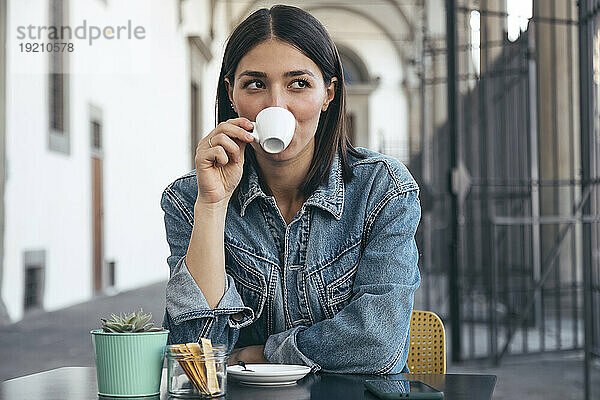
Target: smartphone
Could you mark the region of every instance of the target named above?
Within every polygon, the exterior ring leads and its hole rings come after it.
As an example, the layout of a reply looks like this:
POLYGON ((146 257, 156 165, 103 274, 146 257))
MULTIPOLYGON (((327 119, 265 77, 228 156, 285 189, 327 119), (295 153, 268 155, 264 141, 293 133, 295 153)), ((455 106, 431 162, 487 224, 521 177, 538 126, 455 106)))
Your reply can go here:
POLYGON ((444 399, 443 392, 442 392, 420 381, 398 380, 366 380, 364 383, 365 388, 378 397, 384 399, 410 399, 433 400, 444 399))

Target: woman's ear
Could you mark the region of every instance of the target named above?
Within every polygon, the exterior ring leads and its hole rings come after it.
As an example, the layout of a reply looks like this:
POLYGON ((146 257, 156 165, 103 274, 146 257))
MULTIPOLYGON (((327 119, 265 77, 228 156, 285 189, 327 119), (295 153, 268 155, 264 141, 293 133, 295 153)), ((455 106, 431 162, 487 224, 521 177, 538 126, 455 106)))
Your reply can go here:
POLYGON ((229 99, 231 104, 231 106, 235 111, 235 107, 233 101, 233 84, 232 86, 228 78, 224 78, 225 86, 226 91, 227 89, 229 99))
POLYGON ((328 107, 330 102, 334 99, 335 96, 337 79, 336 77, 332 77, 330 85, 327 87, 326 92, 327 90, 327 95, 325 101, 322 106, 322 111, 324 112, 326 111, 328 107))

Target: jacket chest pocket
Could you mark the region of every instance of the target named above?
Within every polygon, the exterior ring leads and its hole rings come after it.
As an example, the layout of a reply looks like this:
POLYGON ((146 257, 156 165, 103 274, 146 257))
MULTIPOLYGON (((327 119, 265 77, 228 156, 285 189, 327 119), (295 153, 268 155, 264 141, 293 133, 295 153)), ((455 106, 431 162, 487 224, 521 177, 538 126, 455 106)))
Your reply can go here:
POLYGON ((318 276, 320 278, 325 297, 322 301, 328 318, 332 317, 347 305, 352 297, 354 281, 358 268, 360 256, 360 240, 358 242, 341 251, 335 258, 320 269, 318 276))
POLYGON ((245 253, 226 243, 225 246, 225 256, 226 272, 231 275, 235 283, 236 288, 244 303, 244 305, 253 309, 255 316, 255 321, 259 319, 263 311, 266 300, 267 288, 265 275, 262 271, 264 266, 258 263, 256 259, 245 253))

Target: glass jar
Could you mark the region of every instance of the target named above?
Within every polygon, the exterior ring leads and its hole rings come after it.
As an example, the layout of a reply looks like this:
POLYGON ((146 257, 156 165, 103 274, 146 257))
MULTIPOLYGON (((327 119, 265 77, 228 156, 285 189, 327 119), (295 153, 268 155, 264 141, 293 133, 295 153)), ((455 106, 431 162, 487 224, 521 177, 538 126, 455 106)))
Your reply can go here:
POLYGON ((227 364, 228 356, 226 346, 218 344, 212 345, 212 352, 203 353, 201 344, 194 343, 187 346, 182 344, 166 346, 167 378, 167 388, 170 395, 175 397, 192 398, 212 398, 225 395, 227 380, 227 364))

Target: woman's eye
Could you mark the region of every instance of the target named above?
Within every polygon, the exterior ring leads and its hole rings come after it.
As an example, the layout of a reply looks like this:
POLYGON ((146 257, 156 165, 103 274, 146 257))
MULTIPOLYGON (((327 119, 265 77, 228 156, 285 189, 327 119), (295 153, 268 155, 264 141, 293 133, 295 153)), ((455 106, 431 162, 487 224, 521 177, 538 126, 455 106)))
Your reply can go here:
POLYGON ((264 87, 263 83, 260 81, 256 80, 253 80, 249 81, 244 84, 244 88, 255 89, 261 88, 264 87))
POLYGON ((293 88, 301 88, 299 89, 305 88, 310 86, 310 83, 309 85, 308 81, 301 79, 296 79, 298 80, 294 80, 291 84, 293 85, 297 85, 293 88))

